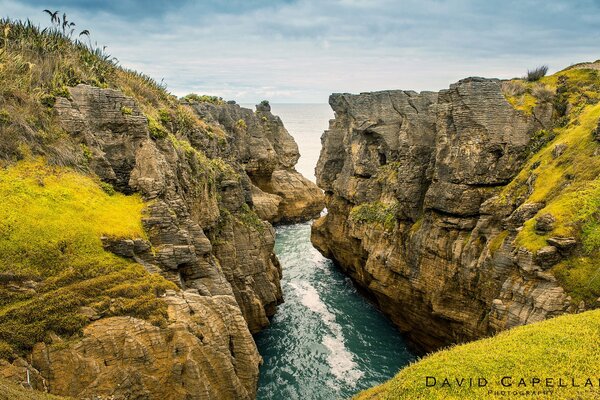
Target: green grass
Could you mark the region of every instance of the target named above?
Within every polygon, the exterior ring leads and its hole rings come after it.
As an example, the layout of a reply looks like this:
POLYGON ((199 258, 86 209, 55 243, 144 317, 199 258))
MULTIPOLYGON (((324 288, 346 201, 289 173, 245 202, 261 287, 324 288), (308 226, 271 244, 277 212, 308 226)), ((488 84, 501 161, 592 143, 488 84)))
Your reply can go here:
POLYGON ((396 223, 396 214, 398 205, 397 203, 389 204, 385 204, 381 202, 371 202, 369 203, 364 203, 357 206, 353 207, 350 213, 350 220, 356 223, 378 224, 382 226, 384 229, 389 230, 393 229, 396 223))
POLYGON ((24 354, 37 342, 44 340, 50 331, 67 337, 80 331, 90 321, 78 311, 83 306, 91 306, 101 315, 133 315, 160 324, 166 322, 166 305, 156 296, 175 285, 160 276, 147 273, 141 265, 122 259, 103 250, 100 236, 122 238, 145 238, 141 223, 144 204, 138 195, 128 196, 117 193, 110 195, 103 190, 99 181, 61 167, 50 167, 40 160, 29 160, 0 171, 0 255, 0 275, 4 283, 0 290, 0 356, 9 358, 16 354, 24 354), (19 286, 27 281, 35 281, 35 292, 10 289, 12 284, 19 286))
POLYGON ((570 382, 571 378, 578 378, 581 385, 587 377, 594 379, 594 392, 584 388, 554 388, 554 393, 550 396, 518 396, 525 398, 580 399, 600 398, 599 380, 598 372, 600 368, 600 309, 576 315, 567 315, 503 332, 493 337, 454 347, 434 353, 414 363, 400 371, 393 379, 384 384, 358 394, 355 398, 360 400, 375 399, 437 399, 441 400, 460 399, 502 399, 508 397, 488 392, 490 390, 508 390, 499 383, 504 376, 511 376, 517 379, 511 390, 532 390, 531 384, 526 388, 516 386, 519 378, 554 378, 555 383, 561 378, 570 382), (456 377, 475 378, 484 377, 488 382, 487 387, 459 387, 455 384, 450 387, 441 387, 440 382, 446 377, 452 379, 456 377), (436 377, 438 382, 435 387, 425 387, 426 376, 436 377))

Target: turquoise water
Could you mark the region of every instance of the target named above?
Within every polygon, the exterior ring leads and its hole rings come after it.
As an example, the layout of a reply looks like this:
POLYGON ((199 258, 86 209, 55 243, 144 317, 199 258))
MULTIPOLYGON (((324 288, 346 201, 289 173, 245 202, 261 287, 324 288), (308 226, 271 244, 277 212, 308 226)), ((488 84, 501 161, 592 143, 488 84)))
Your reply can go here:
POLYGON ((270 327, 255 336, 259 351, 263 359, 257 399, 312 400, 346 398, 361 390, 383 382, 390 378, 413 358, 396 328, 366 300, 358 294, 352 282, 335 267, 331 261, 323 257, 310 243, 310 223, 278 227, 275 249, 283 268, 282 286, 285 302, 279 307, 270 327))
MULTIPOLYGON (((413 358, 400 334, 390 322, 357 292, 350 279, 340 272, 331 261, 323 257, 310 243, 310 223, 277 227, 275 251, 283 267, 282 287, 285 303, 279 306, 270 326, 255 337, 263 361, 257 398, 265 400, 311 400, 344 398, 389 379, 413 358)), ((334 114, 328 104, 272 104, 272 112, 279 116, 298 144, 301 157, 296 167, 299 172, 314 181, 314 170, 320 151, 320 137, 334 114)))

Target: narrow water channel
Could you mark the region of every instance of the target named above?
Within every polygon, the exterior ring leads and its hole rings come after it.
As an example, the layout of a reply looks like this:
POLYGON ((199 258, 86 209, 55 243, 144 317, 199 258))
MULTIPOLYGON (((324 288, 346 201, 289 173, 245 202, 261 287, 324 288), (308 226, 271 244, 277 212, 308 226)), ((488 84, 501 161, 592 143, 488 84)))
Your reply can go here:
POLYGON ((264 360, 261 372, 257 399, 289 400, 304 399, 310 400, 347 398, 361 390, 373 386, 390 378, 413 359, 398 331, 378 310, 358 293, 349 278, 342 274, 332 262, 322 256, 310 243, 310 223, 277 227, 275 251, 283 267, 282 287, 285 301, 278 309, 270 327, 256 336, 257 345, 264 360))

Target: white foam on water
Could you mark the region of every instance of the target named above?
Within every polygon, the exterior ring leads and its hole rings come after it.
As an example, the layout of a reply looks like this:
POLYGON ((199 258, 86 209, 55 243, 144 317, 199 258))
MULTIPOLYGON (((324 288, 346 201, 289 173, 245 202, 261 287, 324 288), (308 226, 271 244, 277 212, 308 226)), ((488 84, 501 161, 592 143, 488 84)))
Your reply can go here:
POLYGON ((331 334, 323 336, 322 343, 329 351, 329 355, 327 359, 331 372, 338 380, 342 381, 355 388, 357 382, 364 374, 364 372, 356 369, 357 365, 353 358, 353 354, 349 352, 345 345, 345 341, 341 327, 336 321, 335 315, 329 311, 326 305, 321 299, 317 291, 314 286, 307 282, 302 282, 298 283, 290 283, 290 286, 294 288, 298 295, 302 304, 312 311, 319 315, 331 334))

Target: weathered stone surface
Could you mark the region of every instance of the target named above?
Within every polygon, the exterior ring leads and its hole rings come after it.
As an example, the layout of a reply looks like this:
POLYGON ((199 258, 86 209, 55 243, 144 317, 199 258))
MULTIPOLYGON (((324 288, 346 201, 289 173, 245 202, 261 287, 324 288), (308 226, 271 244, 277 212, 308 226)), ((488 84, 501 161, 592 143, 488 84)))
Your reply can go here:
MULTIPOLYGON (((145 321, 129 317, 115 317, 102 319, 87 326, 80 339, 65 343, 37 344, 32 355, 32 367, 46 378, 45 385, 50 392, 80 399, 105 398, 116 399, 177 399, 250 399, 255 397, 260 357, 235 300, 229 296, 199 296, 188 292, 164 298, 168 305, 169 325, 163 328, 154 326, 145 321)), ((43 385, 35 380, 34 385, 43 385)))
POLYGON ((83 153, 80 170, 88 169, 119 192, 127 194, 139 193, 147 203, 142 222, 147 238, 133 240, 102 237, 104 249, 142 264, 149 272, 161 274, 179 287, 179 291, 167 291, 169 326, 156 327, 146 321, 125 317, 105 318, 89 306, 79 310, 90 322, 81 336, 64 340, 54 334, 53 344, 37 344, 30 361, 0 365, 0 373, 20 380, 29 368, 35 388, 78 398, 102 399, 250 399, 255 397, 260 359, 251 335, 269 324, 268 318, 282 301, 280 265, 273 252, 274 230, 267 221, 310 219, 321 211, 323 200, 321 190, 292 169, 299 157, 297 145, 278 119, 265 106, 255 113, 233 104, 212 107, 204 116, 213 127, 194 126, 185 130, 171 129, 170 137, 151 136, 146 117, 133 99, 116 90, 80 85, 70 89, 70 99, 58 98, 55 107, 61 125, 70 136, 72 147, 83 153), (257 177, 268 182, 275 194, 266 193, 251 183, 257 177), (208 128, 218 131, 224 128, 226 137, 207 134, 208 128))
POLYGON ((561 156, 568 147, 567 144, 563 143, 562 143, 555 145, 555 146, 552 151, 552 154, 553 158, 557 158, 561 156))
POLYGON ((572 237, 551 237, 546 240, 548 244, 557 248, 561 253, 565 254, 569 254, 573 250, 574 250, 577 245, 577 240, 572 237))
POLYGON ((552 231, 554 227, 555 219, 551 214, 547 213, 536 218, 535 229, 536 231, 544 233, 552 231))
POLYGON ((544 246, 536 252, 536 263, 544 269, 550 268, 558 262, 561 258, 559 253, 556 247, 552 246, 544 246))
POLYGON ((261 216, 273 223, 306 221, 318 217, 324 206, 324 197, 322 191, 313 183, 293 169, 300 157, 297 145, 285 128, 280 118, 271 114, 270 106, 262 103, 256 106, 256 113, 235 104, 196 103, 191 106, 201 117, 221 126, 226 131, 235 134, 236 139, 234 143, 238 157, 252 182, 259 190, 251 189, 252 200, 261 216), (273 197, 265 194, 278 196, 273 197))
POLYGON ((359 95, 333 94, 329 101, 337 116, 322 137, 323 146, 317 169, 317 182, 325 190, 328 214, 314 222, 311 241, 325 256, 335 259, 344 271, 372 295, 378 305, 415 344, 426 350, 482 337, 500 330, 550 317, 570 309, 569 299, 552 275, 543 271, 550 261, 543 257, 544 269, 529 251, 514 248, 513 241, 520 227, 539 212, 543 204, 501 204, 496 195, 523 167, 532 135, 550 123, 551 107, 546 104, 539 105, 530 116, 516 110, 503 98, 500 81, 469 77, 438 93, 394 91, 363 93, 359 95), (377 222, 355 222, 351 216, 352 208, 368 202, 375 204, 394 204, 395 227, 385 226, 377 222))
POLYGON ((513 229, 523 226, 524 223, 535 216, 541 209, 545 207, 545 203, 525 203, 518 207, 505 221, 506 228, 513 229))

